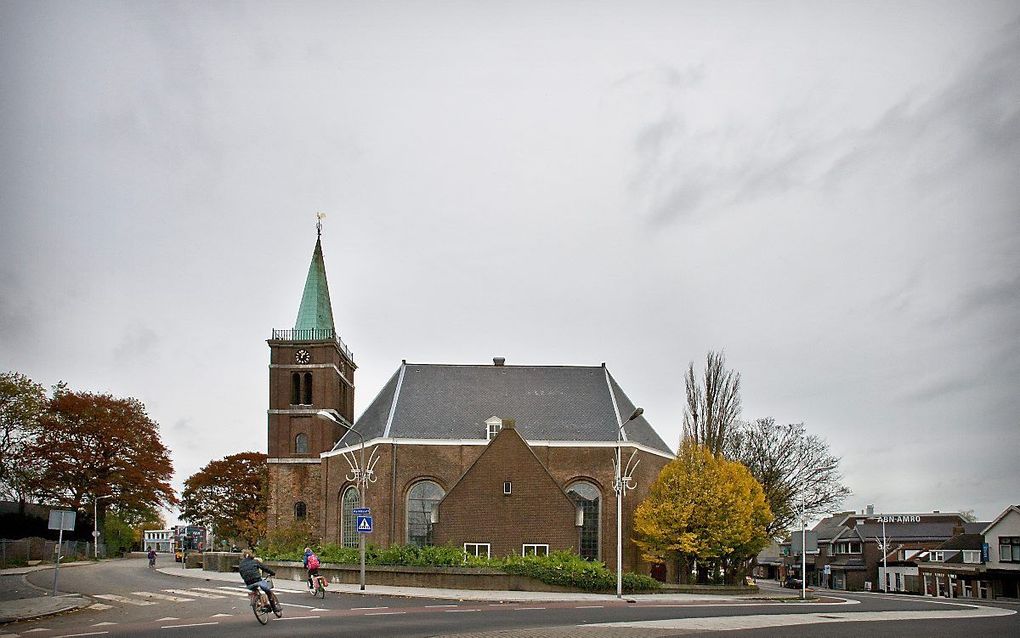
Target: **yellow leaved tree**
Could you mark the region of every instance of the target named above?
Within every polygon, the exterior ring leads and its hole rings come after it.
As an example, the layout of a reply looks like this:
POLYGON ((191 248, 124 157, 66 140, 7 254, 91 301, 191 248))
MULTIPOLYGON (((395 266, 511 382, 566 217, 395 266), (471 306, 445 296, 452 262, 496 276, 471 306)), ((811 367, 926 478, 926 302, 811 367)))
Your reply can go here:
POLYGON ((666 563, 679 559, 681 583, 686 581, 691 561, 697 560, 699 565, 699 580, 706 580, 710 567, 718 567, 725 575, 727 582, 735 582, 747 562, 769 543, 765 528, 772 518, 762 487, 742 464, 715 455, 704 446, 685 439, 676 458, 663 469, 635 514, 635 539, 647 560, 666 563))

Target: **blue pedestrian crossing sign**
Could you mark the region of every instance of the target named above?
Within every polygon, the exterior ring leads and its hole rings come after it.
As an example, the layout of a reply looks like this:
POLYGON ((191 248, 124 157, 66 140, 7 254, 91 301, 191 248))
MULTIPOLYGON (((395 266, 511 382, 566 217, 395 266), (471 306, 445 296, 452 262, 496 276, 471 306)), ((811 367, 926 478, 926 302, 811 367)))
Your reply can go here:
POLYGON ((362 533, 371 533, 373 530, 373 520, 372 516, 366 515, 358 515, 356 518, 356 524, 357 532, 362 533))

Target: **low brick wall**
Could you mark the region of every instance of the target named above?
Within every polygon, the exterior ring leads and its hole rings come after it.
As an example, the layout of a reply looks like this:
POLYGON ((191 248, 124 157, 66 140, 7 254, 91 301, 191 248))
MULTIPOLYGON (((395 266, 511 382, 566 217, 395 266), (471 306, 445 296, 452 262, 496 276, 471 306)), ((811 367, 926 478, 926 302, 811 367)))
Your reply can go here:
MULTIPOLYGON (((366 565, 366 584, 383 586, 504 591, 571 592, 580 590, 549 584, 529 577, 506 574, 497 570, 477 568, 389 566, 376 566, 366 565)), ((758 593, 758 587, 682 585, 664 585, 661 593, 673 592, 728 595, 758 593)), ((323 563, 318 572, 332 583, 357 584, 360 578, 360 569, 358 565, 340 565, 323 563)), ((225 552, 205 552, 203 570, 222 572, 236 572, 242 554, 225 552)), ((275 571, 277 580, 306 581, 307 573, 301 562, 281 561, 265 561, 266 566, 275 571)))
MULTIPOLYGON (((436 567, 376 566, 366 566, 366 583, 387 586, 509 591, 529 591, 562 592, 575 591, 568 588, 548 584, 528 577, 509 575, 496 570, 469 568, 436 567)), ((360 579, 360 566, 340 565, 325 563, 320 566, 319 573, 333 583, 356 584, 360 579)), ((204 569, 209 571, 226 572, 236 571, 241 555, 237 553, 219 552, 205 552, 204 557, 204 569)), ((304 581, 308 575, 301 562, 277 561, 265 561, 265 565, 277 573, 276 578, 281 580, 304 581)))

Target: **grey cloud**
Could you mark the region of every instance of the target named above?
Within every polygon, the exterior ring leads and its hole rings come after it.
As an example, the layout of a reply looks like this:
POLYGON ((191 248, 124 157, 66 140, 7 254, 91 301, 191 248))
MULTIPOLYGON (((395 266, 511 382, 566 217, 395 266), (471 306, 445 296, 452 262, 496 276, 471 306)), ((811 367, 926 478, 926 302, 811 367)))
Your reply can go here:
MULTIPOLYGON (((1020 153, 1020 64, 1020 22, 1005 26, 998 39, 943 90, 929 98, 915 96, 892 105, 873 126, 863 129, 845 129, 825 137, 796 139, 801 125, 799 115, 791 111, 776 117, 769 129, 790 142, 786 150, 771 157, 755 150, 757 139, 732 139, 741 132, 719 128, 697 135, 676 124, 684 120, 676 107, 670 107, 663 117, 640 128, 635 138, 637 166, 630 187, 648 200, 648 218, 655 223, 667 223, 702 212, 711 212, 818 182, 830 189, 838 188, 845 180, 879 158, 891 156, 917 185, 923 186, 959 170, 977 155, 997 157, 1014 164, 1020 153), (726 165, 696 154, 698 147, 724 147, 729 143, 745 149, 742 159, 726 165)), ((1020 180, 1014 183, 1013 202, 1020 200, 1020 180)))
POLYGON ((119 344, 114 348, 114 358, 119 363, 144 360, 151 363, 156 348, 160 342, 160 337, 152 330, 145 326, 132 326, 123 337, 119 344))

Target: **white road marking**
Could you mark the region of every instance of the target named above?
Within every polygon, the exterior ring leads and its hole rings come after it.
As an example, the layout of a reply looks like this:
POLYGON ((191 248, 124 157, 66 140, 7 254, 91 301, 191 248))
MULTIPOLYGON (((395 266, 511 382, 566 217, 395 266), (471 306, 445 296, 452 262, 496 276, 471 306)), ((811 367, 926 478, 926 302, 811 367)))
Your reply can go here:
POLYGON ((579 626, 588 627, 607 627, 705 631, 724 631, 843 622, 895 621, 940 619, 944 620, 980 618, 1013 615, 1017 611, 993 607, 967 606, 972 608, 953 611, 934 610, 930 611, 889 611, 867 612, 844 612, 839 615, 814 613, 692 618, 684 618, 668 620, 587 624, 579 626))
POLYGON ((139 592, 133 592, 134 595, 175 602, 191 602, 195 599, 153 592, 137 591, 139 592))
POLYGON ((482 611, 479 609, 449 609, 444 611, 444 613, 460 613, 473 612, 477 612, 482 611))
POLYGON ((310 610, 310 611, 315 612, 319 612, 330 611, 329 609, 319 608, 315 608, 310 610))
POLYGON ((402 611, 395 611, 393 612, 373 612, 364 614, 367 616, 390 615, 398 615, 407 613, 402 611))
POLYGON ((188 590, 174 589, 165 589, 163 591, 184 596, 192 596, 200 598, 219 599, 224 598, 226 595, 213 594, 202 592, 193 592, 188 590))
POLYGON ((547 608, 543 607, 521 607, 519 608, 515 608, 515 611, 536 610, 544 610, 547 608))
POLYGON ((24 633, 32 633, 37 632, 52 631, 52 630, 48 628, 38 627, 40 628, 35 628, 26 630, 24 633))
POLYGON ((205 622, 203 623, 197 623, 177 625, 171 625, 159 627, 162 629, 182 628, 217 625, 220 623, 216 622, 205 622))
POLYGON ((321 618, 316 614, 315 616, 306 616, 290 617, 286 617, 278 618, 277 621, 292 620, 315 619, 321 618))
POLYGON ((453 604, 434 604, 432 605, 425 605, 425 608, 441 608, 456 607, 459 605, 453 604))
POLYGON ((205 592, 219 595, 222 594, 229 594, 248 598, 249 594, 247 591, 234 590, 228 591, 221 589, 219 589, 196 587, 188 590, 194 592, 205 592))
POLYGON ((162 617, 164 618, 157 619, 156 622, 162 622, 179 620, 179 618, 175 617, 162 617))
POLYGON ((351 608, 352 611, 367 610, 387 609, 390 607, 386 606, 380 606, 376 607, 361 607, 351 608))
POLYGON ((117 624, 118 623, 114 622, 104 621, 106 622, 102 622, 91 625, 93 627, 108 626, 117 624))
POLYGON ((151 601, 139 600, 126 597, 114 594, 95 594, 93 597, 105 600, 138 606, 143 606, 156 605, 157 603, 151 601))
POLYGON ((224 617, 231 617, 232 615, 233 614, 218 613, 213 615, 212 614, 211 618, 224 617))
POLYGON ((280 606, 295 607, 309 610, 313 610, 315 608, 312 606, 289 603, 282 603, 281 601, 280 606))
POLYGON ((584 606, 577 606, 574 608, 579 609, 595 609, 604 608, 604 606, 602 605, 588 605, 584 606))
POLYGON ((74 634, 67 634, 54 637, 55 638, 75 638, 87 636, 101 635, 108 634, 108 631, 101 631, 99 632, 80 633, 74 634))

